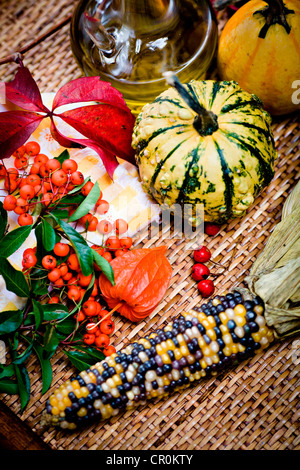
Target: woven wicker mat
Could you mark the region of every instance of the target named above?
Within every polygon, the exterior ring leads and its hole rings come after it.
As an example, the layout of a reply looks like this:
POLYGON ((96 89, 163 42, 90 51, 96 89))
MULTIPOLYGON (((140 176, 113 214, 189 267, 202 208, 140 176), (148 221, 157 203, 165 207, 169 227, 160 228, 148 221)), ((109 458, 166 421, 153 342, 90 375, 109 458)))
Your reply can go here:
MULTIPOLYGON (((20 415, 20 405, 17 396, 3 396, 2 400, 21 420, 25 420, 53 449, 64 450, 172 450, 253 450, 300 450, 299 415, 299 354, 300 338, 295 338, 274 345, 266 352, 216 378, 207 379, 181 393, 174 393, 168 400, 156 401, 103 423, 95 424, 83 430, 69 434, 52 428, 41 433, 39 425, 40 416, 51 390, 41 397, 41 380, 39 368, 34 359, 28 364, 32 387, 32 397, 24 413, 20 415)), ((299 148, 300 136, 299 115, 273 121, 273 128, 279 156, 273 181, 256 201, 255 205, 243 219, 235 220, 227 225, 213 239, 206 236, 205 243, 212 249, 214 259, 229 267, 216 283, 217 293, 221 293, 243 280, 253 262, 262 250, 275 225, 280 219, 283 202, 299 178, 299 148)), ((174 269, 172 283, 164 299, 154 313, 147 320, 135 325, 116 317, 114 344, 118 349, 135 337, 140 337, 156 327, 160 327, 183 309, 190 309, 202 300, 190 275, 193 262, 190 253, 186 251, 186 241, 169 239, 167 255, 174 269)), ((0 0, 0 58, 17 50, 71 14, 76 3, 65 0, 48 1, 42 0, 0 0)), ((59 31, 26 53, 24 63, 32 72, 42 92, 55 91, 64 83, 81 75, 70 49, 69 38, 69 25, 59 31)), ((63 354, 58 352, 53 359, 54 378, 52 387, 54 388, 72 375, 74 370, 63 354)), ((11 80, 17 67, 13 64, 0 65, 0 80, 11 80)), ((160 240, 155 243, 148 240, 146 231, 140 238, 141 245, 149 246, 159 244, 160 240)))

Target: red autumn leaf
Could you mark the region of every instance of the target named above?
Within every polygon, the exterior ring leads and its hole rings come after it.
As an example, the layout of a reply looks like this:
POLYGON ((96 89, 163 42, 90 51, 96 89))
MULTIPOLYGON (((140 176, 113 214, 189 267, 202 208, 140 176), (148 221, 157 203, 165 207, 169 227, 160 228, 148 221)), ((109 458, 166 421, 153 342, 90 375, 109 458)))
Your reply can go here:
POLYGON ((96 151, 102 160, 109 175, 112 179, 115 170, 118 165, 117 156, 136 165, 131 144, 132 133, 135 119, 119 91, 113 88, 109 83, 102 81, 97 77, 83 77, 72 81, 62 87, 55 96, 52 110, 48 110, 43 104, 40 92, 34 79, 27 68, 21 65, 14 79, 10 82, 5 84, 6 96, 7 100, 25 110, 17 114, 0 113, 1 117, 0 124, 2 128, 0 134, 0 159, 7 158, 20 146, 26 142, 41 120, 47 117, 51 117, 51 132, 54 138, 65 148, 80 147, 89 147, 96 151), (53 116, 60 117, 68 124, 75 129, 85 138, 81 139, 65 136, 58 130, 54 122, 53 116), (58 107, 69 104, 89 102, 90 101, 103 103, 84 106, 60 114, 53 111, 58 107))
POLYGON ((53 101, 52 110, 55 110, 57 107, 74 103, 80 103, 92 101, 104 103, 128 110, 128 108, 122 95, 122 94, 109 83, 102 81, 98 77, 83 77, 73 80, 60 88, 53 101))
POLYGON ((134 118, 129 110, 125 110, 108 105, 99 104, 95 105, 85 106, 70 110, 58 115, 58 116, 84 136, 93 141, 102 148, 114 154, 118 157, 134 163, 134 153, 131 146, 132 130, 134 123, 134 118))
POLYGON ((43 118, 43 116, 37 113, 22 111, 8 111, 0 113, 0 155, 1 159, 9 158, 13 153, 16 150, 28 140, 33 132, 34 132, 43 118))
POLYGON ((99 156, 104 164, 105 168, 111 179, 113 179, 114 172, 119 164, 114 154, 113 154, 106 150, 104 150, 99 146, 89 139, 78 139, 72 138, 72 140, 62 135, 55 125, 53 120, 51 117, 51 132, 53 136, 63 147, 70 148, 78 148, 89 147, 93 149, 99 156))
POLYGON ((44 112, 48 113, 49 111, 43 104, 40 92, 36 83, 28 69, 24 67, 20 67, 17 72, 14 79, 10 82, 5 83, 5 89, 6 99, 12 103, 25 110, 35 112, 44 112))
POLYGON ((165 255, 167 248, 164 246, 148 249, 136 249, 123 254, 110 262, 114 272, 115 285, 111 284, 104 274, 101 274, 99 281, 99 286, 104 299, 110 308, 114 308, 123 316, 132 321, 136 322, 146 317, 153 312, 156 307, 163 298, 169 285, 172 274, 172 268, 165 255))

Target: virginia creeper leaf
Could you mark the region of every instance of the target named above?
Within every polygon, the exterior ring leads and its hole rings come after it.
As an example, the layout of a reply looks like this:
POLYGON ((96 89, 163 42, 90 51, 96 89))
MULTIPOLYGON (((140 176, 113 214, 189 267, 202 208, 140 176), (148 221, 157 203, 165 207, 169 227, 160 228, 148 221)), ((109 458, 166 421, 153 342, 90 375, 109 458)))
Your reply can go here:
POLYGON ((51 125, 51 132, 54 139, 58 141, 60 145, 66 147, 70 148, 79 147, 81 148, 88 147, 95 151, 101 159, 111 179, 113 179, 114 172, 119 164, 117 160, 115 154, 103 149, 91 139, 78 139, 72 138, 72 140, 62 135, 55 125, 55 124, 52 118, 51 125))
POLYGON ((14 253, 22 245, 29 235, 32 229, 32 225, 27 225, 29 226, 18 227, 11 231, 4 237, 0 241, 0 257, 8 257, 14 253))
POLYGON ((63 112, 58 116, 84 136, 92 140, 102 148, 114 154, 118 157, 126 160, 134 162, 134 153, 131 144, 133 127, 135 121, 133 116, 130 112, 123 109, 116 108, 110 105, 105 105, 100 104, 96 105, 85 106, 63 112))
POLYGON ((36 129, 44 116, 33 112, 25 111, 8 111, 0 113, 0 158, 3 159, 9 158, 13 153, 16 150, 25 143, 36 129))
POLYGON ((50 112, 43 104, 41 95, 38 87, 36 83, 29 70, 25 67, 21 66, 18 70, 13 80, 9 82, 5 83, 5 89, 6 99, 12 103, 27 111, 40 112, 50 112))
POLYGON ((94 101, 110 104, 127 110, 128 108, 122 95, 119 91, 112 87, 110 83, 101 80, 97 75, 96 77, 83 77, 73 80, 62 86, 55 96, 52 107, 53 110, 60 106, 75 103, 94 101))
POLYGON ((25 277, 22 271, 15 269, 6 258, 0 258, 0 273, 3 277, 6 284, 6 289, 14 293, 20 297, 29 297, 30 293, 28 285, 25 277))

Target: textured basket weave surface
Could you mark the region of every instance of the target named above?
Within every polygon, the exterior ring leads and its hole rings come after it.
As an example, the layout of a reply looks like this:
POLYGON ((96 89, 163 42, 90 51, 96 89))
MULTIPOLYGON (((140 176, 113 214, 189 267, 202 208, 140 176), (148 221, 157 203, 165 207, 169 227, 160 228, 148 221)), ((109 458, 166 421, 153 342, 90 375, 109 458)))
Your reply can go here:
MULTIPOLYGON (((72 376, 75 371, 63 353, 57 353, 53 359, 54 378, 51 390, 42 397, 40 370, 33 357, 28 364, 31 379, 32 397, 24 413, 20 414, 20 405, 17 396, 2 396, 3 402, 35 431, 55 450, 92 450, 96 449, 117 450, 221 450, 226 449, 243 450, 300 450, 299 415, 299 356, 300 338, 294 338, 274 345, 266 352, 215 378, 204 380, 181 393, 174 393, 168 400, 155 401, 103 423, 97 423, 83 430, 69 434, 53 429, 41 432, 39 424, 40 416, 49 395, 55 387, 72 376)), ((243 219, 235 220, 227 225, 213 238, 205 236, 205 242, 212 251, 214 260, 228 267, 216 282, 217 293, 223 293, 237 283, 241 283, 264 246, 270 234, 280 219, 283 203, 299 177, 299 148, 300 136, 299 115, 274 120, 273 129, 279 156, 273 181, 255 202, 254 206, 243 219)), ((172 264, 174 272, 172 282, 164 299, 152 315, 138 324, 133 324, 115 316, 116 328, 114 344, 118 349, 130 341, 164 325, 183 310, 190 310, 202 300, 190 275, 193 262, 186 240, 168 239, 168 258, 172 264)), ((76 3, 62 0, 48 2, 32 0, 23 1, 0 0, 0 57, 11 54, 70 15, 76 3)), ((24 64, 30 69, 42 92, 57 91, 60 86, 72 79, 80 77, 81 73, 72 55, 69 40, 69 25, 67 25, 25 54, 24 64)), ((17 66, 11 63, 0 66, 0 80, 12 80, 17 66)), ((140 243, 146 247, 158 245, 162 240, 150 241, 146 232, 140 236, 140 243)))

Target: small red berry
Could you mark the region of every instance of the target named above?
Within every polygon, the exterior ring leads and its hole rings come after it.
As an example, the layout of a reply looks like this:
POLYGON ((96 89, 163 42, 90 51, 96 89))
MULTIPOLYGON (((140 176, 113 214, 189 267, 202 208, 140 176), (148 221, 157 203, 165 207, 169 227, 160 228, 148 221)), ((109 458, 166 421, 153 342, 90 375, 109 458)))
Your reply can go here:
POLYGON ((196 262, 200 263, 204 263, 210 260, 211 256, 211 252, 208 248, 204 246, 200 246, 197 250, 194 251, 194 258, 196 262))
POLYGON ((214 292, 215 289, 213 281, 209 280, 201 280, 198 284, 198 289, 201 295, 206 298, 211 296, 214 292))
POLYGON ((212 236, 216 235, 220 230, 220 226, 210 222, 205 222, 204 227, 204 231, 207 235, 212 236))
POLYGON ((90 345, 94 343, 95 341, 95 335, 93 334, 87 333, 83 335, 83 339, 84 343, 90 345))
POLYGON ((192 269, 192 278, 197 281, 200 281, 207 278, 209 276, 210 272, 209 268, 205 265, 201 263, 198 263, 194 265, 192 269))

